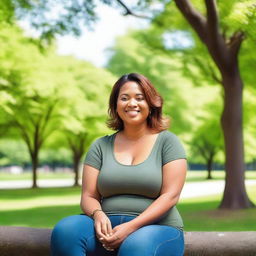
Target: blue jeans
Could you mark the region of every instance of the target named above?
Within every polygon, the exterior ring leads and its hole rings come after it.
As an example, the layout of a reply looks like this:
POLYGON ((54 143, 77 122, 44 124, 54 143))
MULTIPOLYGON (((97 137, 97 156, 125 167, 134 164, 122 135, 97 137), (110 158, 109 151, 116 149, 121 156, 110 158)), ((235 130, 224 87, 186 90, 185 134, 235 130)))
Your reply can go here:
MULTIPOLYGON (((93 219, 85 215, 73 215, 75 216, 70 216, 63 219, 54 227, 51 238, 51 250, 52 256, 130 256, 182 256, 184 251, 184 242, 183 231, 170 226, 160 225, 155 224, 142 227, 129 235, 122 243, 119 248, 114 251, 107 251, 98 240, 95 233, 93 219)), ((114 215, 108 215, 113 227, 131 220, 136 216, 114 215)))

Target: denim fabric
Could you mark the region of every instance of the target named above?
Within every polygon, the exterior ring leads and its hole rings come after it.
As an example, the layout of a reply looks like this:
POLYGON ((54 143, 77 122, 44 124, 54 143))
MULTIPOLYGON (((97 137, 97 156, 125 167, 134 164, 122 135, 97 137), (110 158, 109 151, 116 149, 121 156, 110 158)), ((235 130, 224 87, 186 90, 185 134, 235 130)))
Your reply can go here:
MULTIPOLYGON (((184 242, 183 231, 173 227, 169 226, 153 224, 154 225, 147 225, 137 230, 128 236, 122 243, 120 247, 113 252, 105 249, 98 240, 95 233, 93 219, 85 215, 73 215, 75 216, 70 216, 63 219, 54 227, 51 238, 51 250, 52 256, 182 256, 184 249, 184 242)), ((131 220, 136 216, 116 215, 109 215, 109 217, 113 227, 131 220)))

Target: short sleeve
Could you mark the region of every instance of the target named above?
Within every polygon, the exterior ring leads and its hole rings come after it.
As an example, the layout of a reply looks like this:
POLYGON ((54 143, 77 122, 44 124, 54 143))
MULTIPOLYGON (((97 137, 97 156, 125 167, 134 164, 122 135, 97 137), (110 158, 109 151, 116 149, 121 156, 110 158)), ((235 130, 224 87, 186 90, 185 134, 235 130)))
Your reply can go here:
POLYGON ((96 141, 92 143, 86 155, 84 162, 84 164, 87 164, 99 170, 101 169, 102 163, 102 149, 100 143, 100 139, 97 139, 96 141))
POLYGON ((168 131, 165 135, 166 135, 164 139, 162 151, 162 166, 171 161, 179 159, 186 159, 186 154, 184 148, 179 139, 176 135, 168 131))

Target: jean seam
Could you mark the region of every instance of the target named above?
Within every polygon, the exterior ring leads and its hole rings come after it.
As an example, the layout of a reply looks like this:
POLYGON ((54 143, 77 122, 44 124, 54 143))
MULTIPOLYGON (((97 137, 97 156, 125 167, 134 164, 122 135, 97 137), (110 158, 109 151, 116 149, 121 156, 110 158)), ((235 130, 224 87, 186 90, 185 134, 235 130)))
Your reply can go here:
POLYGON ((167 243, 176 239, 180 237, 180 232, 177 233, 179 234, 175 237, 171 239, 165 241, 159 244, 155 250, 154 255, 155 256, 157 252, 158 249, 165 243, 167 243))

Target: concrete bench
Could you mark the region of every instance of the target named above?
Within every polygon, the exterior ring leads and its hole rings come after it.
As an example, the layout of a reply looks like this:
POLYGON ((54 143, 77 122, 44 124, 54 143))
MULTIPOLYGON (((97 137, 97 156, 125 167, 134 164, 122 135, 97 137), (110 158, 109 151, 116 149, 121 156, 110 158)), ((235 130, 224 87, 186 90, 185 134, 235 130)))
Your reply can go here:
MULTIPOLYGON (((186 245, 185 256, 256 256, 256 232, 185 232, 185 243, 186 245)), ((44 229, 20 227, 0 226, 0 256, 50 256, 50 243, 51 229, 44 229)))

